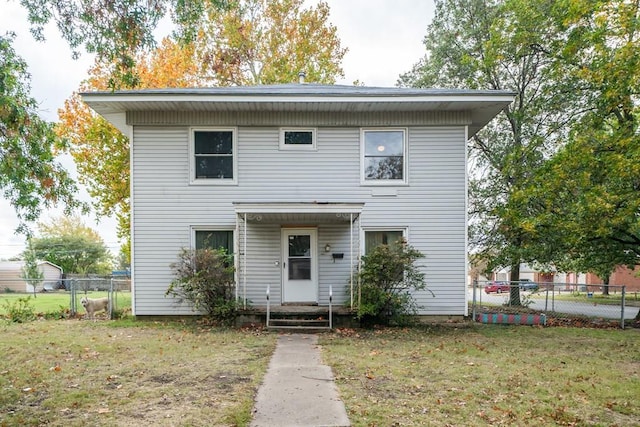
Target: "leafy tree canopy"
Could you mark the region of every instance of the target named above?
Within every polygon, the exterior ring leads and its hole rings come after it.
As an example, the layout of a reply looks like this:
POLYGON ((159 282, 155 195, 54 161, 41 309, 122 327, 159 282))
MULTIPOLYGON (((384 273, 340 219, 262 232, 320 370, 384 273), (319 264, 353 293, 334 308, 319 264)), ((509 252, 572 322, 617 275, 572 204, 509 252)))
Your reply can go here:
POLYGON ((490 266, 511 265, 512 279, 517 281, 520 261, 554 264, 563 269, 591 270, 606 276, 616 264, 637 264, 640 172, 638 130, 637 126, 640 73, 638 3, 624 0, 595 1, 583 0, 457 0, 436 2, 436 16, 425 39, 427 54, 410 72, 401 77, 400 84, 513 90, 517 101, 470 142, 471 178, 470 186, 471 242, 489 258, 490 266))
POLYGON ((97 232, 85 225, 78 216, 62 217, 51 220, 51 222, 39 224, 40 235, 31 239, 31 248, 38 258, 46 260, 63 268, 63 272, 67 274, 108 274, 112 271, 111 256, 103 241, 97 232))
POLYGON ((584 118, 572 127, 568 142, 540 172, 529 188, 525 189, 519 196, 521 203, 533 205, 535 209, 527 222, 531 243, 539 249, 540 243, 555 240, 554 250, 533 252, 538 259, 550 261, 584 271, 593 271, 605 279, 619 264, 631 266, 640 263, 640 149, 638 96, 640 92, 640 59, 637 54, 640 49, 640 7, 637 2, 619 1, 594 2, 576 1, 569 5, 561 2, 552 11, 555 25, 565 33, 567 42, 560 48, 552 52, 557 68, 562 67, 568 75, 580 81, 584 91, 590 94, 584 118))
POLYGON ((0 187, 3 191, 3 195, 15 209, 20 223, 18 231, 28 232, 28 223, 37 219, 44 208, 49 208, 59 203, 64 204, 68 211, 81 205, 74 197, 77 191, 76 185, 65 170, 55 159, 55 151, 64 147, 64 142, 55 135, 52 125, 42 120, 38 115, 38 104, 30 95, 29 76, 26 63, 17 55, 12 46, 14 34, 0 35, 0 187))
POLYGON ((21 5, 27 10, 33 36, 38 40, 44 40, 43 27, 50 22, 55 22, 61 35, 73 50, 76 58, 80 53, 80 48, 95 54, 100 62, 115 64, 114 72, 109 81, 109 87, 116 88, 123 84, 127 87, 136 87, 139 79, 134 71, 136 55, 150 50, 155 46, 154 31, 164 17, 170 16, 177 27, 176 34, 180 39, 188 41, 195 31, 195 25, 207 10, 221 10, 229 6, 230 0, 151 0, 147 1, 133 0, 94 0, 90 1, 76 0, 20 0, 21 5))
POLYGON ((207 85, 217 86, 289 83, 297 81, 299 71, 305 71, 308 81, 316 83, 331 83, 344 74, 340 64, 347 50, 341 47, 336 28, 329 23, 329 6, 322 1, 315 7, 303 8, 303 0, 239 0, 222 13, 210 13, 200 24, 195 42, 195 53, 202 66, 201 71, 207 85))
MULTIPOLYGON (((523 218, 529 208, 512 202, 514 195, 527 186, 533 176, 562 140, 566 127, 581 113, 575 107, 574 89, 575 81, 568 79, 559 80, 551 58, 541 47, 562 37, 550 24, 549 4, 543 1, 533 3, 527 7, 519 1, 452 0, 448 1, 436 1, 436 13, 425 38, 426 55, 411 71, 400 77, 400 85, 424 87, 447 87, 512 91, 517 99, 488 126, 469 141, 470 175, 470 241, 473 249, 483 254, 489 261, 489 267, 510 266, 513 281, 518 280, 520 263, 528 257, 525 241, 526 231, 523 227, 523 218)), ((511 304, 519 304, 519 294, 514 287, 511 304)))

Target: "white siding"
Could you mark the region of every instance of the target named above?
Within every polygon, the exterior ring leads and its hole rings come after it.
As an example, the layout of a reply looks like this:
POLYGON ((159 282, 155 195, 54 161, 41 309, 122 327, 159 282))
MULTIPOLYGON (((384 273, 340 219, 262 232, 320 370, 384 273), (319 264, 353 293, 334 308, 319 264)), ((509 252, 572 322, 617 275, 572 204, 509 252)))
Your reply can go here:
MULTIPOLYGON (((271 127, 238 127, 238 186, 189 185, 189 128, 185 126, 168 127, 136 126, 134 130, 133 159, 134 233, 134 282, 136 315, 180 314, 192 313, 188 306, 179 306, 163 295, 172 279, 170 264, 175 261, 180 248, 190 246, 190 226, 209 226, 213 228, 234 228, 236 223, 233 202, 334 202, 365 203, 359 224, 363 227, 407 227, 410 243, 425 254, 424 265, 429 288, 437 295, 434 299, 427 293, 416 295, 426 314, 465 314, 465 126, 408 127, 409 153, 409 185, 382 189, 360 184, 360 127, 317 127, 317 151, 279 150, 278 130, 280 122, 271 127)), ((266 284, 271 286, 272 302, 280 300, 281 271, 275 262, 280 260, 280 225, 249 223, 247 230, 246 274, 247 278, 246 296, 254 305, 264 304, 266 284)), ((320 294, 320 305, 328 302, 328 285, 332 283, 335 303, 348 302, 349 254, 349 226, 347 222, 336 224, 310 224, 318 227, 320 294), (344 259, 335 261, 322 250, 328 242, 334 252, 344 253, 344 259)), ((236 252, 243 250, 241 236, 235 236, 240 245, 236 252)), ((240 295, 244 293, 241 270, 240 295)), ((359 245, 357 234, 353 242, 359 245)))

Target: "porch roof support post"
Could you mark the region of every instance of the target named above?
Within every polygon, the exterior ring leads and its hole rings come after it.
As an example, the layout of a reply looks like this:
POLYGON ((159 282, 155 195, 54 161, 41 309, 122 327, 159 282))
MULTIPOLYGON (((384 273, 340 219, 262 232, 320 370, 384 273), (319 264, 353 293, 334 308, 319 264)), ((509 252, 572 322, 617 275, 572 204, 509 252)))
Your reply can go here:
POLYGON ((350 217, 350 282, 350 299, 351 309, 353 309, 353 253, 353 215, 351 212, 350 217))
POLYGON ((234 271, 235 289, 235 301, 237 302, 239 298, 239 259, 240 255, 239 246, 240 239, 239 234, 240 227, 239 220, 239 215, 236 214, 236 220, 234 238, 234 251, 235 249, 234 263, 235 273, 234 271))
POLYGON ((247 306, 246 287, 247 272, 246 270, 247 246, 247 215, 248 214, 244 213, 244 228, 243 233, 244 231, 243 246, 243 303, 243 307, 246 311, 247 306))
POLYGON ((358 218, 358 245, 357 251, 358 281, 357 283, 358 287, 358 307, 362 306, 361 305, 361 281, 359 273, 361 271, 362 257, 361 249, 364 247, 360 239, 364 236, 361 229, 361 220, 359 215, 358 218))

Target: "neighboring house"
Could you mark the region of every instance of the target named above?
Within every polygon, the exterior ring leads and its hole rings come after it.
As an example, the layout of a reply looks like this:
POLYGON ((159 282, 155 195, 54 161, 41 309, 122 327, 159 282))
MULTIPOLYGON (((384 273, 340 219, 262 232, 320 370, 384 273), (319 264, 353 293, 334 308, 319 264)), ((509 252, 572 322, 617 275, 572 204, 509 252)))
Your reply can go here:
MULTIPOLYGON (((634 269, 630 269, 625 266, 618 266, 613 272, 609 278, 609 284, 615 286, 622 286, 624 285, 627 292, 636 292, 640 291, 640 266, 636 266, 634 269)), ((594 273, 588 273, 585 282, 589 285, 602 284, 604 281, 594 273)))
POLYGON ((171 267, 182 247, 198 248, 207 245, 226 248, 235 255, 237 297, 254 306, 265 305, 268 288, 271 304, 328 305, 331 288, 334 304, 347 304, 357 296, 357 284, 349 279, 358 269, 360 257, 376 245, 403 237, 426 256, 419 262, 431 292, 414 293, 422 315, 465 315, 467 311, 466 273, 467 187, 466 142, 513 100, 513 94, 501 91, 436 90, 293 84, 268 86, 99 92, 81 94, 86 103, 131 138, 132 256, 133 312, 136 316, 192 314, 190 307, 164 295, 173 277, 171 267))
MULTIPOLYGON (((556 282, 557 272, 543 272, 528 264, 522 263, 520 265, 519 278, 521 279, 528 280, 540 283, 552 283, 556 282)), ((494 279, 501 281, 510 281, 511 271, 509 267, 504 268, 494 272, 494 279)))
MULTIPOLYGON (((33 292, 33 287, 26 282, 23 277, 24 276, 23 269, 25 265, 25 261, 0 261, 0 292, 10 291, 17 292, 33 292)), ((39 270, 43 273, 43 278, 40 284, 37 285, 36 292, 42 291, 46 285, 48 289, 55 289, 62 278, 63 273, 62 268, 47 261, 38 261, 39 270)))
MULTIPOLYGON (((520 279, 528 279, 540 283, 554 283, 556 289, 573 289, 578 285, 599 285, 603 284, 604 280, 593 273, 558 272, 556 271, 547 272, 540 271, 525 263, 520 265, 520 279)), ((613 286, 625 286, 627 292, 635 292, 640 291, 640 265, 633 270, 623 266, 618 266, 613 272, 609 278, 609 284, 613 286)), ((509 281, 510 270, 508 267, 497 271, 494 274, 495 280, 509 281)))

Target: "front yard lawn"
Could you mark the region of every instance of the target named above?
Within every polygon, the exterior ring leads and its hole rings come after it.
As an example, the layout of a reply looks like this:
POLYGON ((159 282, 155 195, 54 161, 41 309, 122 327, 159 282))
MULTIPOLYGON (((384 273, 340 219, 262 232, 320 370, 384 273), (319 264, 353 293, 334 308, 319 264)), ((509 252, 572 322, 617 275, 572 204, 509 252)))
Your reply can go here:
POLYGON ((92 321, 75 320, 41 321, 19 324, 0 321, 0 426, 206 426, 247 425, 251 417, 254 395, 263 377, 275 345, 276 335, 253 331, 212 329, 193 323, 170 322, 92 321))
POLYGON ((467 327, 444 327, 364 331, 344 330, 321 338, 324 362, 331 366, 353 426, 558 426, 637 426, 640 414, 640 332, 635 330, 563 328, 549 328, 491 325, 472 325, 467 327))

